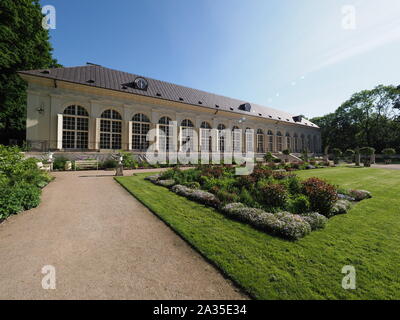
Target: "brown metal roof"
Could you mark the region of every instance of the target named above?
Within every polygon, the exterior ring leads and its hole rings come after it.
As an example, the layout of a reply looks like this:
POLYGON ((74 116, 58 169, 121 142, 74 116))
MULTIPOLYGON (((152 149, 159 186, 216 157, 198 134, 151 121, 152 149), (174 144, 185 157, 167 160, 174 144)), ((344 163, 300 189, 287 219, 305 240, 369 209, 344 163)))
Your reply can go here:
POLYGON ((252 103, 250 112, 244 111, 239 109, 240 106, 248 102, 210 93, 203 91, 182 86, 133 74, 115 70, 96 65, 89 64, 84 66, 24 71, 20 71, 19 73, 85 85, 150 97, 167 100, 199 106, 216 110, 220 110, 237 113, 250 116, 276 120, 285 123, 291 123, 315 128, 319 127, 304 118, 301 122, 295 122, 292 115, 288 113, 252 103), (148 83, 148 87, 146 91, 135 88, 129 85, 138 77, 144 78, 148 83))

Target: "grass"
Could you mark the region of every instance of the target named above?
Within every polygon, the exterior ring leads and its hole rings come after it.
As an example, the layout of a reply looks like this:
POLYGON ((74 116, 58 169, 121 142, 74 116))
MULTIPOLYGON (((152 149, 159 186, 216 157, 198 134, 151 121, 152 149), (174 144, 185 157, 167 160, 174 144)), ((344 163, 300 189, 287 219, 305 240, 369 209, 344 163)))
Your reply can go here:
POLYGON ((221 214, 214 210, 188 200, 173 193, 163 187, 157 186, 143 179, 149 173, 128 177, 120 177, 116 178, 119 183, 157 215, 230 278, 243 288, 251 296, 257 299, 400 299, 400 213, 400 171, 369 168, 341 168, 319 169, 299 172, 299 176, 303 178, 314 176, 325 178, 332 183, 348 188, 366 189, 372 192, 373 198, 360 202, 351 209, 348 214, 334 217, 330 219, 325 229, 317 231, 296 242, 291 242, 267 235, 246 225, 226 218, 221 214), (356 269, 357 288, 353 290, 344 290, 341 286, 343 275, 341 271, 344 265, 353 265, 356 269))

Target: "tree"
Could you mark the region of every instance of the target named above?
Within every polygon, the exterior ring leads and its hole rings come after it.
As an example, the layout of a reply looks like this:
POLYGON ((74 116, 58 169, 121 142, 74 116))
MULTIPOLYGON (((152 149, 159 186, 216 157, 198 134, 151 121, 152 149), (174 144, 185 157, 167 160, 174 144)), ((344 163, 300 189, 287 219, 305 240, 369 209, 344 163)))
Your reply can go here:
POLYGON ((394 155, 395 155, 396 151, 394 148, 386 148, 382 150, 382 154, 384 154, 385 165, 386 164, 392 163, 391 162, 391 156, 394 155))
POLYGON ((373 154, 374 156, 375 150, 373 147, 362 147, 364 148, 360 148, 359 153, 364 156, 363 158, 364 166, 366 167, 370 167, 371 162, 371 158, 373 154))
POLYGON ((350 148, 354 149, 358 146, 371 146, 379 150, 389 147, 400 145, 400 89, 393 86, 386 86, 380 85, 371 90, 366 90, 356 93, 348 100, 341 105, 335 112, 324 116, 311 119, 311 121, 317 124, 321 129, 322 141, 325 146, 328 145, 332 148, 339 148, 343 149, 350 148))
POLYGON ((347 161, 351 163, 352 161, 353 163, 354 154, 355 156, 355 151, 352 149, 347 149, 344 154, 347 159, 347 161))
POLYGON ((49 68, 59 66, 54 58, 52 58, 52 50, 49 40, 49 32, 42 27, 42 22, 43 16, 41 12, 41 8, 38 0, 2 0, 0 3, 0 138, 0 143, 8 143, 10 139, 15 139, 22 140, 25 138, 26 106, 26 84, 16 73, 17 71, 34 69, 49 68))
POLYGON ((339 148, 336 148, 332 149, 332 152, 334 156, 334 164, 339 164, 339 159, 342 154, 342 152, 339 148))

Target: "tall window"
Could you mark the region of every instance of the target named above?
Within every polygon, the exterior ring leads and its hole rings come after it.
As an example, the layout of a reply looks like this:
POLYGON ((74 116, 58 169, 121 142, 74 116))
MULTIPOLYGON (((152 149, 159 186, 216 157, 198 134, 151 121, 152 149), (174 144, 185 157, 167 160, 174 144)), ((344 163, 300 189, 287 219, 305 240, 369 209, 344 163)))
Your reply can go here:
POLYGON ((232 140, 233 152, 237 152, 235 153, 241 152, 241 131, 239 127, 235 126, 232 129, 232 140))
POLYGON ((149 143, 146 138, 148 133, 150 129, 150 122, 149 118, 145 115, 141 113, 140 113, 133 115, 132 122, 132 149, 138 151, 145 151, 149 148, 149 143))
POLYGON ((258 129, 257 132, 257 153, 263 153, 265 152, 264 147, 264 133, 262 129, 258 129))
POLYGON ((201 129, 201 135, 200 139, 201 143, 201 151, 213 152, 212 151, 212 147, 211 138, 212 140, 211 133, 211 127, 209 123, 204 121, 205 122, 202 122, 200 127, 201 129))
POLYGON ((310 135, 308 135, 307 140, 308 151, 311 152, 312 152, 313 148, 312 147, 312 140, 310 135))
POLYGON ((181 122, 181 130, 180 135, 181 135, 180 139, 181 143, 181 151, 193 151, 194 149, 194 125, 192 121, 188 119, 186 119, 181 122))
POLYGON ((224 124, 219 124, 217 128, 218 130, 218 143, 219 151, 221 152, 225 152, 225 131, 224 131, 226 128, 224 124))
POLYGON ((246 153, 247 152, 254 152, 254 131, 250 128, 246 128, 245 133, 246 153))
POLYGON ((292 148, 291 141, 291 137, 289 133, 286 133, 286 148, 291 151, 293 151, 292 148))
POLYGON ((167 117, 163 116, 165 117, 160 118, 159 123, 159 145, 160 151, 169 151, 172 138, 172 122, 171 118, 167 117))
POLYGON ((299 152, 298 141, 298 135, 296 134, 294 134, 293 141, 294 147, 293 145, 294 151, 295 152, 299 152))
POLYGON ((282 134, 279 130, 277 133, 277 151, 279 152, 283 151, 283 139, 282 134))
POLYGON ((62 144, 64 149, 88 149, 88 136, 89 116, 87 111, 83 107, 76 105, 71 105, 66 108, 63 113, 63 133, 62 144))
POLYGON ((117 149, 121 149, 121 144, 122 122, 122 117, 117 111, 109 109, 103 112, 101 116, 100 127, 100 149, 111 149, 115 150, 117 149))
POLYGON ((317 136, 314 136, 313 139, 314 148, 314 152, 319 152, 319 146, 317 140, 317 136))
POLYGON ((305 141, 305 137, 303 133, 301 136, 301 147, 302 151, 301 149, 302 152, 305 151, 306 147, 305 141))
POLYGON ((273 152, 274 150, 274 139, 273 132, 270 130, 268 130, 267 135, 268 135, 267 140, 268 138, 268 150, 269 152, 273 152))

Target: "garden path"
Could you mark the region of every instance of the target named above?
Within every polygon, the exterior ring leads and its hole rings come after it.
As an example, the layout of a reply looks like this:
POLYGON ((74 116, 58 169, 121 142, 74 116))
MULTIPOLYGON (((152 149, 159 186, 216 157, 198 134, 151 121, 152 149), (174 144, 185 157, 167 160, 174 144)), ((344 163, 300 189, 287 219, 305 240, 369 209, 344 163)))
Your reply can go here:
MULTIPOLYGON (((42 201, 39 207, 11 217, 0 225, 0 299, 246 299, 246 297, 176 234, 112 179, 113 171, 79 171, 54 173, 56 179, 43 190, 42 201), (47 265, 54 266, 56 277, 56 290, 42 289, 42 268, 47 265)), ((126 176, 133 171, 125 171, 126 176)))

